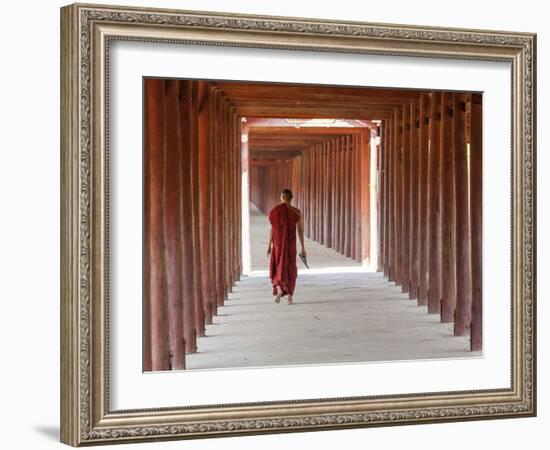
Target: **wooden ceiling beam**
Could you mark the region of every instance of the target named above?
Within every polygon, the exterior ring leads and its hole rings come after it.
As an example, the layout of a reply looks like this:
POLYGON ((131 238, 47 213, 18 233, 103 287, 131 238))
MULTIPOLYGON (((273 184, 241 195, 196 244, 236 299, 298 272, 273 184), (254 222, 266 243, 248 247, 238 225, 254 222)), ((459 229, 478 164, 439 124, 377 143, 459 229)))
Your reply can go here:
POLYGON ((249 133, 249 137, 260 135, 271 135, 275 134, 280 135, 294 135, 298 136, 307 135, 316 135, 321 134, 325 135, 330 134, 348 134, 359 133, 367 127, 330 127, 317 126, 319 127, 305 126, 297 127, 291 124, 284 127, 280 126, 265 126, 267 127, 259 126, 251 127, 249 133))
POLYGON ((379 98, 418 99, 422 93, 427 93, 431 91, 427 90, 421 90, 352 86, 338 86, 303 84, 273 83, 251 82, 239 82, 215 81, 212 85, 229 96, 245 93, 247 97, 254 95, 260 98, 282 99, 283 98, 310 98, 315 95, 318 98, 323 95, 333 98, 336 96, 357 96, 379 98))
POLYGON ((237 114, 242 117, 289 118, 301 119, 306 118, 346 119, 367 120, 388 119, 393 117, 393 108, 392 111, 375 109, 369 110, 365 109, 355 110, 351 109, 343 110, 316 108, 275 108, 267 107, 260 109, 247 107, 237 108, 237 114))

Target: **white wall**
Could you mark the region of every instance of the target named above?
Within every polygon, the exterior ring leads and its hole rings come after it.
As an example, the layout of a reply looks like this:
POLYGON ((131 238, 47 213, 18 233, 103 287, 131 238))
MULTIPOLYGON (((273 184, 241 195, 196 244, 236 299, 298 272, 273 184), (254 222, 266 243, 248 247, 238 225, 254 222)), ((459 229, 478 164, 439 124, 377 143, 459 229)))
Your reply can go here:
MULTIPOLYGON (((59 381, 59 8, 65 3, 54 1, 29 1, 3 4, 1 89, 0 98, 0 146, 1 152, 0 175, 2 214, 0 238, 1 290, 2 305, 0 335, 2 344, 1 409, 5 422, 2 447, 13 449, 23 447, 44 449, 58 447, 59 381)), ((387 0, 378 4, 346 0, 323 2, 280 0, 269 2, 239 0, 135 1, 118 4, 321 18, 538 32, 539 63, 538 124, 550 121, 547 86, 544 81, 549 77, 548 47, 549 31, 542 31, 549 16, 539 2, 531 1, 494 3, 465 0, 459 2, 387 0)), ((331 448, 344 445, 350 448, 395 448, 401 444, 410 448, 437 449, 481 448, 488 446, 504 449, 543 447, 536 443, 536 436, 548 435, 549 420, 548 367, 549 353, 544 345, 550 338, 546 327, 539 325, 539 418, 515 419, 272 435, 180 442, 145 444, 144 448, 235 449, 305 448, 331 448)), ((538 148, 538 174, 548 165, 548 136, 544 127, 539 127, 538 148)), ((541 231, 538 236, 538 273, 541 280, 549 264, 542 257, 548 249, 548 235, 541 231)), ((547 285, 538 286, 538 324, 549 318, 547 285)), ((538 230, 549 228, 546 202, 539 202, 538 230)), ((549 177, 539 177, 539 198, 549 187, 549 177)))

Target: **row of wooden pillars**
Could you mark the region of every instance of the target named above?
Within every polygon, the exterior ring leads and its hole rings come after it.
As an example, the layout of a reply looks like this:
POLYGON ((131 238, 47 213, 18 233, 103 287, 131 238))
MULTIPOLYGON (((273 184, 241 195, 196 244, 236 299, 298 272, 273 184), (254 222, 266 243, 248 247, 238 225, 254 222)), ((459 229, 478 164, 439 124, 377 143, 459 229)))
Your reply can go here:
POLYGON ((250 200, 266 215, 279 203, 282 189, 289 188, 295 193, 293 202, 302 212, 304 223, 304 233, 309 238, 359 262, 370 259, 370 128, 359 128, 345 135, 328 138, 323 142, 303 151, 301 155, 285 160, 267 165, 250 165, 250 200))
POLYGON ((381 144, 379 152, 379 235, 378 268, 421 305, 427 305, 429 313, 440 314, 441 322, 454 322, 454 335, 470 335, 471 350, 481 350, 482 346, 482 209, 482 162, 481 95, 477 94, 432 92, 423 94, 420 98, 395 109, 392 118, 383 120, 381 128, 381 144))
MULTIPOLYGON (((433 92, 423 94, 396 108, 390 118, 384 118, 378 131, 381 140, 377 152, 377 207, 370 202, 371 129, 356 129, 327 139, 289 160, 268 165, 250 165, 250 199, 266 214, 278 203, 282 188, 289 187, 295 192, 295 203, 303 212, 306 236, 360 262, 370 257, 371 207, 378 209, 378 268, 421 305, 428 305, 428 313, 439 313, 443 322, 454 322, 455 335, 471 334, 471 350, 481 350, 481 228, 481 97, 477 94, 433 92)), ((185 368, 185 354, 197 351, 197 336, 201 336, 242 272, 241 118, 226 97, 208 81, 145 79, 144 84, 145 111, 144 182, 144 324, 143 358, 145 371, 185 368)))
POLYGON ((143 371, 185 369, 185 354, 197 352, 197 336, 204 336, 206 324, 210 323, 241 274, 241 184, 240 121, 234 109, 216 89, 207 82, 191 80, 144 79, 144 118, 145 140, 143 160, 144 172, 144 252, 143 371), (227 246, 228 241, 236 244, 227 246))

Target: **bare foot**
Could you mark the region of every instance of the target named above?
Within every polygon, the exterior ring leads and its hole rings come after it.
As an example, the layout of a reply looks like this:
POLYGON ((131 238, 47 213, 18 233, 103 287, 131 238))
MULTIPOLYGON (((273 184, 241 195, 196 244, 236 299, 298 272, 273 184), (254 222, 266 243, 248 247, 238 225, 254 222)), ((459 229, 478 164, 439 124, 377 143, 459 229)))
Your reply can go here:
POLYGON ((274 301, 276 302, 274 303, 280 303, 280 301, 282 294, 282 290, 278 289, 278 291, 277 296, 276 296, 274 301))
POLYGON ((290 306, 292 303, 292 296, 289 295, 288 298, 287 302, 290 306))

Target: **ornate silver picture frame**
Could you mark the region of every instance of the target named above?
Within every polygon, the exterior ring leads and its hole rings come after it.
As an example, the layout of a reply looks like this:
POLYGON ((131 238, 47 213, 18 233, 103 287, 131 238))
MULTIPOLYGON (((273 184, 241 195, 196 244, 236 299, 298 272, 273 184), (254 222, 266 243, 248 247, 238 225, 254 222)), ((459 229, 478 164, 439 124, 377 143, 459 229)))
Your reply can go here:
POLYGON ((532 33, 460 29, 358 22, 344 22, 314 19, 83 4, 74 4, 61 8, 61 372, 61 442, 74 446, 286 432, 535 416, 536 411, 536 35, 532 33), (109 367, 109 243, 108 236, 109 200, 108 196, 109 176, 109 49, 114 41, 154 42, 164 44, 198 44, 227 47, 288 50, 462 60, 474 64, 478 61, 509 62, 511 69, 511 224, 511 322, 510 386, 506 388, 433 392, 327 398, 295 399, 218 404, 115 410, 110 406, 109 367))

